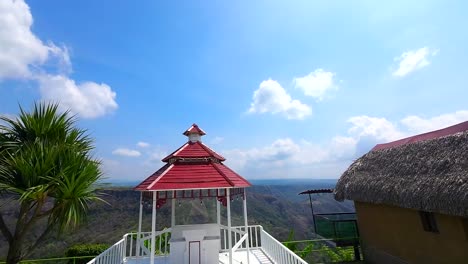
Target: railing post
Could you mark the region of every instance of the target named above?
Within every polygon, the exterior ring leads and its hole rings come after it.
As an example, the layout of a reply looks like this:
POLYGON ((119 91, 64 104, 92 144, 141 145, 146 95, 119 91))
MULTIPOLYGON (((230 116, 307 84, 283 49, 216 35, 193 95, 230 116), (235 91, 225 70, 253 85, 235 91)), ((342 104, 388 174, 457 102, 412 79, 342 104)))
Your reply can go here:
POLYGON ((221 225, 221 217, 220 210, 221 212, 220 203, 216 198, 216 203, 217 219, 217 224, 220 225, 221 225))
POLYGON ((136 248, 136 255, 138 258, 140 254, 141 240, 141 233, 142 223, 143 205, 143 192, 140 192, 140 201, 139 216, 138 231, 137 235, 136 248))
POLYGON ((162 246, 161 248, 162 240, 162 235, 161 234, 157 237, 159 237, 159 254, 161 254, 162 246))
POLYGON ((250 238, 248 226, 247 213, 246 191, 244 187, 243 198, 243 205, 244 217, 244 221, 245 231, 247 235, 246 243, 247 259, 247 264, 250 264, 250 258, 249 247, 250 245, 249 240, 250 238))
MULTIPOLYGON (((228 239, 229 257, 229 264, 232 264, 233 262, 232 242, 232 236, 231 219, 230 200, 230 189, 228 188, 226 188, 227 209, 228 230, 228 239)), ((153 264, 155 263, 150 263, 153 264)))
POLYGON ((171 209, 171 227, 174 227, 175 225, 176 218, 175 217, 176 203, 175 192, 177 191, 172 191, 171 209))
POLYGON ((154 264, 154 260, 156 248, 155 234, 156 230, 156 212, 157 214, 156 205, 156 199, 157 191, 155 191, 153 192, 152 215, 152 228, 151 241, 150 260, 150 264, 154 264))
POLYGON ((255 247, 257 247, 258 249, 259 245, 258 232, 259 230, 258 226, 255 226, 254 231, 255 229, 255 247))
POLYGON ((334 237, 336 239, 338 239, 337 234, 336 226, 336 222, 334 221, 332 221, 333 225, 334 237))
POLYGON ((354 251, 355 261, 360 261, 361 259, 359 247, 356 243, 353 247, 354 247, 354 251))
MULTIPOLYGON (((130 234, 130 249, 129 247, 130 251, 128 255, 131 256, 129 257, 133 256, 133 234, 130 234)), ((128 235, 127 238, 128 240, 128 235)))

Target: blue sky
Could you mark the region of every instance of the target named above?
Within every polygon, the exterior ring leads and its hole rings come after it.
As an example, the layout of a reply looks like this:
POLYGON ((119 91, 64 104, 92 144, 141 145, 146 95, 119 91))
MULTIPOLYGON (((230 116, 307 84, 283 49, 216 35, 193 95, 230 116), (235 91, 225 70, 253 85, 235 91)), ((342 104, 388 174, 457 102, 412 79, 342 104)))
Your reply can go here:
POLYGON ((103 169, 110 180, 141 180, 161 166, 160 159, 184 143, 187 139, 180 134, 194 122, 207 132, 204 142, 228 158, 225 163, 249 179, 274 178, 338 178, 349 164, 376 144, 440 128, 468 120, 466 77, 468 73, 468 33, 465 1, 306 1, 182 1, 177 3, 156 1, 18 1, 6 0, 0 2, 0 114, 14 116, 18 111, 18 104, 27 108, 39 100, 60 102, 64 110, 70 108, 80 118, 79 127, 87 128, 96 141, 96 156, 103 161, 103 169))

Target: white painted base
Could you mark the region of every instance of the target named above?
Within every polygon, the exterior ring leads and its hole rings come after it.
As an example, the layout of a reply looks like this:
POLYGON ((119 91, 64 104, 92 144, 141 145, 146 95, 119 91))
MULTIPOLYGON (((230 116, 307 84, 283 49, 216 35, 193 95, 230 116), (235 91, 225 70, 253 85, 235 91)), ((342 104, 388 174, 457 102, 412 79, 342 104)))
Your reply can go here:
POLYGON ((169 242, 170 244, 170 262, 173 263, 208 264, 218 264, 218 254, 220 250, 220 227, 216 224, 204 224, 202 225, 179 225, 172 228, 171 238, 169 242))
MULTIPOLYGON (((260 248, 256 249, 251 249, 249 253, 250 253, 250 264, 274 264, 264 253, 260 248)), ((238 264, 240 263, 247 264, 247 252, 244 250, 240 250, 235 252, 233 256, 234 263, 238 264)), ((139 258, 127 258, 126 264, 146 264, 150 263, 150 257, 141 257, 139 258)), ((155 256, 155 264, 184 264, 182 263, 171 263, 169 256, 155 256)), ((219 264, 229 264, 229 259, 227 251, 219 254, 219 264)))

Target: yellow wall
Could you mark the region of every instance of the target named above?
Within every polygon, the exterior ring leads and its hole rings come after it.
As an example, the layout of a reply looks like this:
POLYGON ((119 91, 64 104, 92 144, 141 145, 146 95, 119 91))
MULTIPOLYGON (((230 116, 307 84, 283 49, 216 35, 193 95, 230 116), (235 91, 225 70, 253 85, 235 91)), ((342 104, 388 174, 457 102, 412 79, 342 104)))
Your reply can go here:
POLYGON ((439 233, 433 233, 424 231, 419 214, 417 210, 405 209, 391 206, 370 204, 369 203, 355 202, 356 209, 360 234, 363 244, 364 252, 366 259, 369 263, 462 263, 468 263, 468 220, 464 218, 440 214, 435 214, 435 216, 439 233))

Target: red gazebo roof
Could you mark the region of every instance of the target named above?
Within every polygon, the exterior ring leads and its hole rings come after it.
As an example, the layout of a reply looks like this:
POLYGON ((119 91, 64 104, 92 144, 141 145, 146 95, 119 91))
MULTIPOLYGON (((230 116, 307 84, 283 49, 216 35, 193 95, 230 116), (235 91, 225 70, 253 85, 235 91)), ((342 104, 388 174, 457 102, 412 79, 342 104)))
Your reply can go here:
MULTIPOLYGON (((195 189, 236 188, 242 188, 252 186, 249 182, 231 169, 221 163, 226 159, 205 145, 199 139, 194 142, 189 141, 171 154, 162 160, 166 164, 138 185, 134 190, 142 191, 195 189)), ((204 131, 195 124, 183 133, 187 136, 194 134, 205 135, 204 131)))
POLYGON ((192 142, 189 141, 182 146, 178 149, 163 159, 162 160, 163 162, 167 162, 172 158, 176 157, 181 158, 207 158, 212 157, 217 159, 221 161, 225 161, 225 158, 218 154, 200 141, 192 142))

